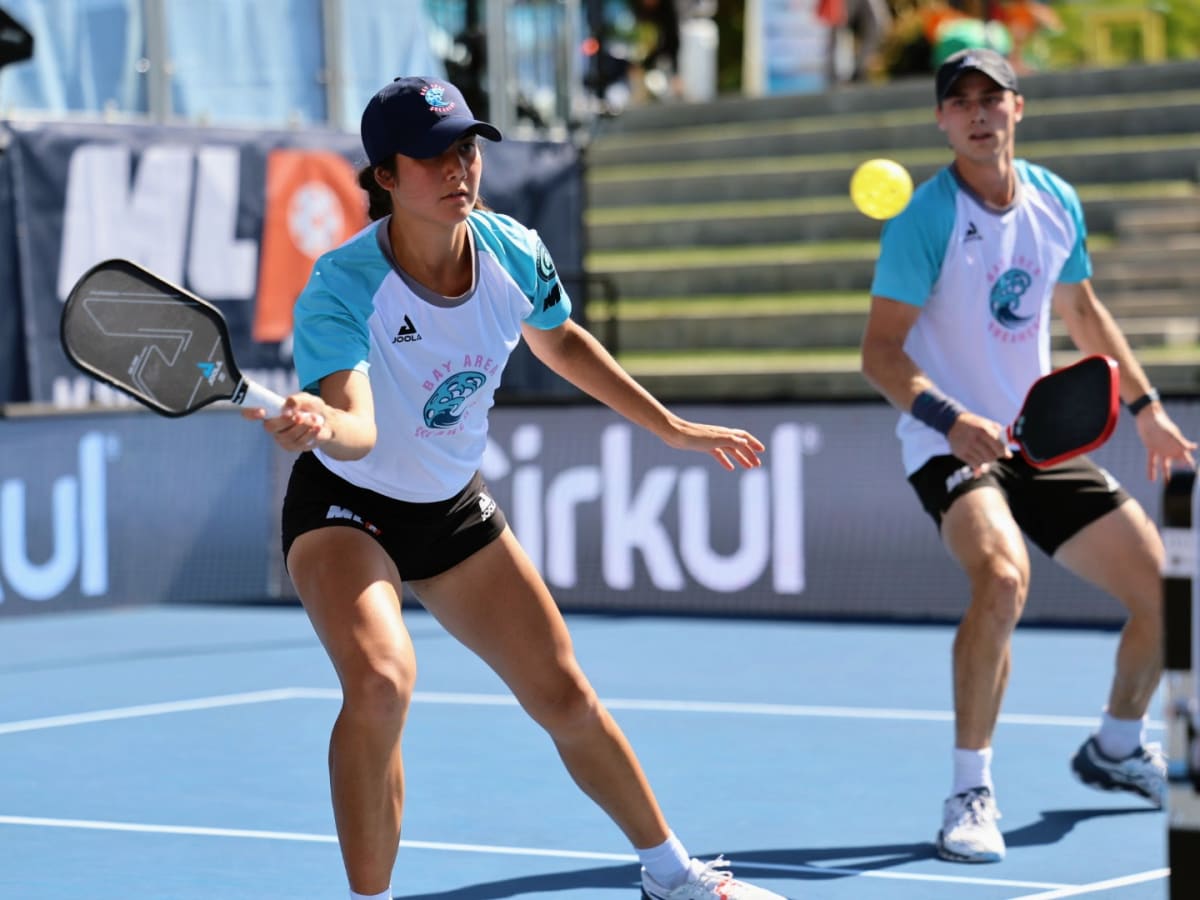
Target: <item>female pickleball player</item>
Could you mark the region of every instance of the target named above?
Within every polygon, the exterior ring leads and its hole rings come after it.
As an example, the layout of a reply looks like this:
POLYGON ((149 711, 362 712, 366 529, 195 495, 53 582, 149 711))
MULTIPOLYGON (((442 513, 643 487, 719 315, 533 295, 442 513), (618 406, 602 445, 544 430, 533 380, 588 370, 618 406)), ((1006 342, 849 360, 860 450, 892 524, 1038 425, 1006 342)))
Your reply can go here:
POLYGON ((282 414, 263 423, 282 449, 298 452, 283 507, 283 544, 290 576, 340 679, 344 701, 332 731, 329 759, 334 814, 352 898, 388 898, 398 848, 403 796, 401 736, 416 674, 415 654, 401 615, 401 584, 406 583, 445 628, 497 671, 532 718, 547 730, 574 781, 605 811, 638 850, 644 898, 762 900, 779 896, 733 879, 724 860, 694 861, 669 828, 630 745, 583 674, 573 654, 568 632, 547 587, 516 540, 479 475, 490 407, 507 357, 521 338, 550 369, 673 447, 710 454, 726 469, 759 467, 763 443, 744 430, 690 422, 670 412, 628 376, 594 338, 575 322, 551 258, 536 233, 479 203, 482 162, 477 136, 500 141, 498 129, 474 118, 458 89, 437 80, 405 76, 384 87, 367 103, 360 130, 369 164, 359 176, 369 195, 372 225, 318 260, 295 308, 294 357, 302 391, 287 398, 282 414))

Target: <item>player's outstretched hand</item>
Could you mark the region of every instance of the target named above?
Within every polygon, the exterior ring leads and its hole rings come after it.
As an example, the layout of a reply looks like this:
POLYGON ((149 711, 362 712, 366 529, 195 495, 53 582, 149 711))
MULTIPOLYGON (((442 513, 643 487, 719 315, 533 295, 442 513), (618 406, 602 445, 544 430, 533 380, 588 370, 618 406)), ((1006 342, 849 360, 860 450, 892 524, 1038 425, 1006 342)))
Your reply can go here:
POLYGON ((242 411, 243 417, 252 420, 262 420, 265 429, 281 448, 289 452, 302 452, 313 448, 319 441, 330 437, 329 430, 326 424, 325 403, 320 397, 302 392, 287 397, 279 416, 269 417, 263 408, 247 408, 242 411))
POLYGON ((737 463, 748 470, 762 465, 758 454, 765 450, 765 445, 755 436, 744 430, 681 420, 677 420, 665 442, 675 449, 691 450, 710 454, 727 470, 735 470, 737 463))
POLYGON ((1161 471, 1164 482, 1169 478, 1172 464, 1178 463, 1195 468, 1194 452, 1197 448, 1196 442, 1187 439, 1159 403, 1153 403, 1135 418, 1139 435, 1148 452, 1147 473, 1150 481, 1156 481, 1161 471))

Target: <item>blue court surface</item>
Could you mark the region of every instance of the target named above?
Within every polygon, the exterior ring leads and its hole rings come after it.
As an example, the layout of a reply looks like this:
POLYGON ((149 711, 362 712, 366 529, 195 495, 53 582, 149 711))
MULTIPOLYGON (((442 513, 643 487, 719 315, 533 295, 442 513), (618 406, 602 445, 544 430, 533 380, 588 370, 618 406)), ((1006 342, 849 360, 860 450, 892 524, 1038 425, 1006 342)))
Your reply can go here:
MULTIPOLYGON (((1105 698, 1116 640, 1115 632, 1021 629, 1015 638, 1013 674, 996 740, 995 772, 1009 854, 1003 863, 971 867, 938 861, 931 848, 951 774, 950 626, 886 625, 574 615, 568 620, 585 670, 632 741, 673 827, 694 856, 727 855, 739 875, 793 898, 1121 898, 1162 898, 1167 890, 1164 815, 1133 798, 1094 792, 1074 782, 1067 761, 1094 724, 1105 698)), ((328 799, 325 746, 340 697, 333 673, 301 610, 286 608, 157 607, 12 618, 0 623, 0 897, 16 900, 344 898, 346 890, 328 799)), ((418 692, 404 738, 408 792, 404 837, 392 885, 396 898, 637 898, 638 866, 619 830, 572 785, 544 734, 519 710, 496 677, 419 610, 406 611, 419 659, 418 692)), ((1155 704, 1152 738, 1162 737, 1160 706, 1155 704)))

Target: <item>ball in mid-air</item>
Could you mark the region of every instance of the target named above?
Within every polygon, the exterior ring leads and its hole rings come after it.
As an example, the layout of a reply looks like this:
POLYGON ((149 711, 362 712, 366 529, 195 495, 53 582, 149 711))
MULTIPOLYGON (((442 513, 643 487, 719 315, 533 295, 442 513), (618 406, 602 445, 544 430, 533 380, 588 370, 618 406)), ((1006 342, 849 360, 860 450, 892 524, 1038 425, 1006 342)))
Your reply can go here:
POLYGON ((873 219, 886 220, 898 215, 907 205, 912 195, 913 183, 908 171, 896 161, 885 159, 872 159, 861 164, 855 171, 850 182, 850 194, 855 207, 863 214, 873 219))

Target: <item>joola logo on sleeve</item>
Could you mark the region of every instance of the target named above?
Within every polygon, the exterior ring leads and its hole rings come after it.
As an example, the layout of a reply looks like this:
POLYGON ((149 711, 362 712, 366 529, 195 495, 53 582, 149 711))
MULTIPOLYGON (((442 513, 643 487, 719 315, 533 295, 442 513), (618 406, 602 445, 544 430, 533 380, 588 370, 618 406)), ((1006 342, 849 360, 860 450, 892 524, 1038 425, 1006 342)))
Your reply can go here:
POLYGON ((419 333, 409 317, 405 314, 404 323, 398 330, 396 335, 393 339, 393 343, 413 342, 422 340, 422 336, 419 333))

